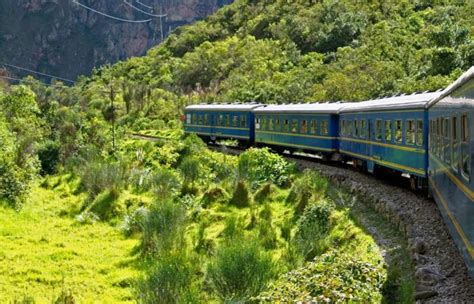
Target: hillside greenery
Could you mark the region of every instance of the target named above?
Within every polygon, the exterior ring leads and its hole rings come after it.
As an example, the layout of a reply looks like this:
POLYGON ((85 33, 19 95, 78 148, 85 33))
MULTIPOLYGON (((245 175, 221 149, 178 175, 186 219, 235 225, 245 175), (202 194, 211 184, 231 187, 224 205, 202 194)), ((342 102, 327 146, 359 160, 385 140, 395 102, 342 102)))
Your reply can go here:
POLYGON ((144 56, 97 69, 92 77, 80 79, 72 88, 55 81, 49 87, 32 78, 26 78, 18 86, 0 82, 0 237, 4 246, 0 250, 0 260, 12 273, 0 283, 0 301, 38 301, 106 299, 111 302, 140 300, 144 303, 165 303, 311 300, 320 301, 413 301, 412 267, 405 261, 399 270, 385 267, 378 244, 355 218, 353 209, 336 199, 334 187, 316 172, 298 170, 295 165, 266 149, 250 149, 238 157, 211 151, 199 138, 184 135, 179 118, 185 105, 200 102, 254 101, 272 103, 348 100, 358 101, 384 95, 441 89, 474 63, 472 1, 270 1, 238 0, 205 20, 177 29, 168 39, 144 56), (143 140, 132 133, 155 135, 160 139, 143 140), (44 249, 32 253, 31 247, 44 249))

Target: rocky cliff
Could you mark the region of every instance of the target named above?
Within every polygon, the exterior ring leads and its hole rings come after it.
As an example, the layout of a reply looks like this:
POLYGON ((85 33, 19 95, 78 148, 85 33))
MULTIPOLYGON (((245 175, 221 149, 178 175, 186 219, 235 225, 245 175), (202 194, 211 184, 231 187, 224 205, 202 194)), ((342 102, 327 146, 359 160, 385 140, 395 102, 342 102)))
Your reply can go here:
MULTIPOLYGON (((206 17, 220 7, 233 1, 231 0, 0 0, 0 63, 6 63, 60 76, 73 79, 80 75, 88 75, 94 67, 133 56, 143 55, 150 47, 160 42, 161 38, 178 26, 206 17), (100 13, 126 20, 150 20, 142 23, 120 21, 101 15, 100 13), (91 11, 75 3, 76 1, 101 13, 91 11), (158 15, 161 13, 167 16, 161 19, 153 15, 158 15)), ((20 71, 9 68, 11 75, 21 77, 26 75, 20 71)))

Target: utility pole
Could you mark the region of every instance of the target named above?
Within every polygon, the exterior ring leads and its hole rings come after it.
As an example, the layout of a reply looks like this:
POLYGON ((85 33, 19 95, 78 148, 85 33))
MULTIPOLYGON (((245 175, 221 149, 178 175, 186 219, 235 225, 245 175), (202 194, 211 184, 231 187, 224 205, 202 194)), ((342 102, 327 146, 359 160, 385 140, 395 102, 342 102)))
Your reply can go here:
POLYGON ((163 16, 163 4, 162 0, 160 0, 160 29, 161 39, 160 43, 161 42, 164 40, 163 25, 163 20, 162 22, 163 16))

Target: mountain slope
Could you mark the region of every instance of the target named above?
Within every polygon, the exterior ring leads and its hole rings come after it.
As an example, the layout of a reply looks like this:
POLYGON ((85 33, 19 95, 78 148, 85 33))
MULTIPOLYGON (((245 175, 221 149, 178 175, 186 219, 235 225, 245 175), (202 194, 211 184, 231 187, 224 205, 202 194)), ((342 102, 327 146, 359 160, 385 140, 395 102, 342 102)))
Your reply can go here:
MULTIPOLYGON (((0 3, 0 61, 68 78, 74 78, 78 75, 88 75, 94 67, 131 57, 142 55, 161 40, 160 25, 159 19, 153 17, 151 22, 138 24, 116 21, 85 9, 69 0, 5 0, 0 3)), ((203 1, 193 0, 158 0, 128 1, 135 9, 123 1, 83 0, 77 1, 110 15, 130 20, 141 20, 151 18, 137 9, 150 13, 160 12, 160 4, 163 6, 161 11, 167 14, 162 26, 164 37, 176 27, 205 17, 220 7, 231 2, 231 0, 207 0, 203 1), (156 9, 149 9, 152 5, 156 9)), ((25 75, 16 70, 12 70, 18 76, 25 75)))

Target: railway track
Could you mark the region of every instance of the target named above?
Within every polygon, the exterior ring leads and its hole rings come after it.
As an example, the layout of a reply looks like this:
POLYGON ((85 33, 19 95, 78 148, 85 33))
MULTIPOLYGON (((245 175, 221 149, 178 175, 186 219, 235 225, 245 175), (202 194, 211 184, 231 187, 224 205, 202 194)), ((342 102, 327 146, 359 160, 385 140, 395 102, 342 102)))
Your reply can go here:
MULTIPOLYGON (((414 263, 416 287, 415 296, 418 301, 425 303, 474 303, 474 281, 469 275, 462 258, 453 241, 434 201, 424 196, 409 190, 404 184, 403 179, 399 180, 383 176, 377 177, 354 170, 347 164, 325 162, 321 159, 307 155, 292 155, 283 153, 284 157, 296 163, 298 167, 313 169, 330 179, 333 183, 345 189, 357 197, 358 201, 373 209, 381 216, 398 228, 405 237, 411 250, 411 258, 414 263)), ((243 148, 218 145, 209 145, 210 149, 227 154, 238 155, 246 150, 243 148)), ((152 136, 142 136, 136 133, 133 138, 145 140, 153 140, 152 136)))

